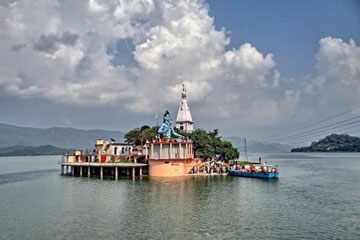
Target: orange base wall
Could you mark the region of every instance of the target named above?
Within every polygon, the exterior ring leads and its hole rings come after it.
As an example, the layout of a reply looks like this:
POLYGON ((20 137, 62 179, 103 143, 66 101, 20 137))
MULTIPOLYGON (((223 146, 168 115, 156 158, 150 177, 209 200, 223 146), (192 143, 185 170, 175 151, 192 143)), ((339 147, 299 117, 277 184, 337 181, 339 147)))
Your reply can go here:
POLYGON ((193 160, 150 160, 149 158, 149 176, 166 177, 170 177, 183 176, 189 173, 191 167, 195 165, 195 161, 193 160), (169 163, 164 163, 167 162, 169 163))

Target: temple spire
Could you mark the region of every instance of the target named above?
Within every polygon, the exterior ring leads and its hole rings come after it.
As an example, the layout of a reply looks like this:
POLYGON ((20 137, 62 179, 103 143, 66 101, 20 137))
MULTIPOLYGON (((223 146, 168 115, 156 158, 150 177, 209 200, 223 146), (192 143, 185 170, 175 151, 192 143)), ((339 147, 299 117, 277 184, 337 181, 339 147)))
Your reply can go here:
POLYGON ((186 89, 185 84, 182 84, 183 87, 182 98, 183 99, 187 98, 186 97, 186 89))
POLYGON ((181 100, 177 116, 176 125, 177 128, 184 131, 189 132, 193 131, 193 121, 191 116, 190 109, 187 102, 186 97, 186 88, 184 83, 183 85, 183 89, 181 97, 182 97, 181 100))

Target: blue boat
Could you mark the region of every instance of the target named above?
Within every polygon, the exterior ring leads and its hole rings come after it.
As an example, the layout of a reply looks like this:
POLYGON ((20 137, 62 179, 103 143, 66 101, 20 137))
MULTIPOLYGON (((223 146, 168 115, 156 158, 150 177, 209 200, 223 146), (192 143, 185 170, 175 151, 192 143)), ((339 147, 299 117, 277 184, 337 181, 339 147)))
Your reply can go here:
POLYGON ((279 172, 268 172, 270 173, 264 172, 244 172, 240 170, 230 170, 229 173, 229 175, 234 176, 247 177, 262 178, 269 179, 274 178, 278 178, 279 176, 279 172))

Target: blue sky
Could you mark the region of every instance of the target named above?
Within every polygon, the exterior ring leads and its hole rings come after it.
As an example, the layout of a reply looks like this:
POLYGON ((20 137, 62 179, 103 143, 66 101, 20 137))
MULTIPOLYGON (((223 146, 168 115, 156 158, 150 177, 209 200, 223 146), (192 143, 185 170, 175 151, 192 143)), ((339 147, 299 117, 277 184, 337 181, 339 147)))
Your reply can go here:
POLYGON ((235 135, 255 139, 273 135, 284 130, 295 128, 313 121, 359 106, 360 82, 360 1, 249 1, 221 0, 195 1, 113 0, 45 1, 38 1, 36 8, 25 0, 0 2, 0 26, 3 30, 0 34, 0 122, 25 126, 43 127, 64 126, 89 129, 94 128, 126 130, 145 124, 154 125, 154 114, 161 114, 168 108, 175 119, 180 99, 182 82, 187 85, 189 103, 196 126, 207 129, 219 128, 225 136, 235 135))

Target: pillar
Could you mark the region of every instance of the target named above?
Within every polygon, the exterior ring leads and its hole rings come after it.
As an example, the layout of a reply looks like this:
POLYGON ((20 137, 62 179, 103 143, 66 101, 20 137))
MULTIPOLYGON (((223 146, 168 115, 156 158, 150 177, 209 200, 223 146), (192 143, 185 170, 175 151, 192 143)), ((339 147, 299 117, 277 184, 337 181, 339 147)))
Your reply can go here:
POLYGON ((80 168, 80 177, 82 177, 82 170, 83 170, 81 165, 80 168))
POLYGON ((154 151, 153 144, 150 144, 151 148, 151 150, 150 159, 154 159, 154 151))
POLYGON ((161 156, 163 155, 162 152, 163 154, 162 147, 162 143, 160 143, 160 152, 159 159, 160 159, 164 158, 161 156))
POLYGON ((130 175, 128 167, 126 170, 127 176, 129 176, 130 175))
POLYGON ((71 166, 72 174, 73 177, 75 173, 75 166, 71 166))
POLYGON ((148 159, 148 145, 146 142, 145 147, 145 159, 148 159))
POLYGON ((116 165, 115 170, 115 180, 118 180, 118 168, 116 165))
POLYGON ((64 175, 64 167, 65 166, 61 165, 61 175, 64 175))
POLYGON ((179 143, 179 158, 182 159, 183 158, 182 145, 183 144, 179 143))
POLYGON ((170 144, 169 148, 170 146, 169 158, 172 159, 173 157, 173 146, 171 142, 170 144))
POLYGON ((190 145, 191 149, 191 157, 194 158, 193 146, 192 142, 190 145))
POLYGON ((100 178, 102 181, 103 177, 103 167, 100 167, 100 178))
POLYGON ((140 167, 139 171, 139 175, 141 178, 142 174, 142 167, 140 167))
POLYGON ((185 158, 189 158, 189 148, 187 143, 185 143, 185 158))
POLYGON ((87 169, 87 174, 89 179, 91 175, 91 171, 89 170, 91 170, 89 166, 87 169))
POLYGON ((134 180, 135 176, 135 168, 133 166, 132 171, 132 177, 134 180))

